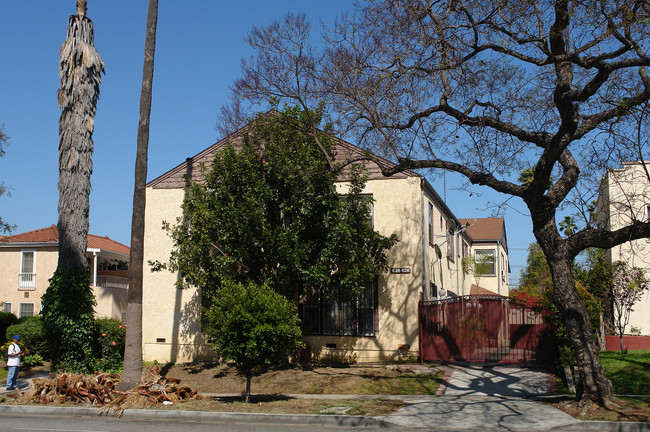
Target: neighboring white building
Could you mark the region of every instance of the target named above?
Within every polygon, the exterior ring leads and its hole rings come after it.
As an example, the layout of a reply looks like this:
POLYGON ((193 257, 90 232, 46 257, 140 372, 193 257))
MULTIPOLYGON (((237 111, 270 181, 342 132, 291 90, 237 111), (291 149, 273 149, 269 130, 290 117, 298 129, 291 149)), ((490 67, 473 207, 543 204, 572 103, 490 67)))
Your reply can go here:
MULTIPOLYGON (((650 180, 645 168, 650 171, 650 163, 645 166, 640 162, 623 162, 621 169, 609 169, 601 184, 596 207, 596 220, 599 225, 609 230, 615 230, 637 221, 646 221, 650 219, 650 180)), ((624 243, 609 250, 606 255, 609 262, 624 261, 630 266, 643 269, 650 279, 650 239, 645 238, 624 243)), ((641 300, 635 305, 631 314, 629 325, 625 328, 628 333, 633 326, 640 329, 642 335, 650 335, 650 292, 646 290, 641 300)))

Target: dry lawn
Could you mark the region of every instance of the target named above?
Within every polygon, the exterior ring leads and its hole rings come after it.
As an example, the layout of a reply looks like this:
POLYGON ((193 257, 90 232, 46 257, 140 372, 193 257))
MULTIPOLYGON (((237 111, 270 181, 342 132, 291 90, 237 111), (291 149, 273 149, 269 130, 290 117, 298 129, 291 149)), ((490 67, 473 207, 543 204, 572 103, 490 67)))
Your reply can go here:
MULTIPOLYGON (((421 369, 416 365, 389 366, 363 364, 365 365, 329 365, 307 367, 291 366, 284 368, 271 368, 253 377, 251 384, 251 393, 258 395, 327 394, 435 394, 442 379, 443 370, 435 367, 421 369)), ((241 394, 245 389, 245 378, 236 375, 234 366, 227 364, 201 364, 181 365, 169 364, 161 367, 161 375, 180 379, 182 384, 198 389, 200 393, 233 394, 241 394)))

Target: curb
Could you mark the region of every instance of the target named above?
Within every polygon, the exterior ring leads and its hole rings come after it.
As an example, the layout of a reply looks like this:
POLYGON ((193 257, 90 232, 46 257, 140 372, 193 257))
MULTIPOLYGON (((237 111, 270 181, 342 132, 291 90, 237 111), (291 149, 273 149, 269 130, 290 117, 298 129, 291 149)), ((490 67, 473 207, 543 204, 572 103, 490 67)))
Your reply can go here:
POLYGON ((602 421, 595 421, 591 420, 589 421, 580 421, 580 423, 575 423, 562 426, 551 429, 551 431, 565 431, 569 432, 576 431, 599 431, 622 432, 650 432, 650 422, 624 422, 602 421))
POLYGON ((239 422, 254 423, 292 423, 312 425, 344 426, 349 427, 391 427, 395 424, 383 419, 373 417, 359 416, 325 415, 293 414, 278 414, 219 412, 189 411, 144 409, 125 409, 119 416, 113 411, 107 411, 96 408, 74 407, 48 407, 30 406, 0 405, 0 414, 11 413, 34 415, 93 417, 108 417, 113 416, 117 418, 128 419, 153 420, 189 420, 201 422, 207 422, 217 420, 235 420, 239 422))

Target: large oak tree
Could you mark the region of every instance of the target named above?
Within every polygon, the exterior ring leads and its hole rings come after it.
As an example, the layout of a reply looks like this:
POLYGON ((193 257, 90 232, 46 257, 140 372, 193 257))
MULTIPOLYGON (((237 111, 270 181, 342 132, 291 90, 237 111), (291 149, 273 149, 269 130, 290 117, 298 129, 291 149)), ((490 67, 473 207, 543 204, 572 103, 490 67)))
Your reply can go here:
POLYGON ((485 0, 362 0, 353 14, 342 16, 331 29, 324 30, 322 49, 310 45, 310 26, 303 16, 289 16, 266 27, 253 29, 248 39, 256 54, 242 62, 242 76, 234 83, 234 103, 221 111, 228 127, 250 106, 272 100, 290 100, 307 108, 326 101, 332 119, 342 133, 354 136, 359 144, 397 164, 383 169, 386 176, 407 169, 443 169, 461 174, 471 184, 484 186, 523 201, 531 216, 534 235, 548 261, 554 288, 553 300, 560 311, 575 349, 580 372, 578 399, 605 403, 612 397, 612 387, 599 360, 592 327, 577 294, 571 268, 574 257, 588 247, 607 248, 650 235, 650 224, 639 220, 614 231, 592 224, 587 217, 582 228, 563 233, 558 229, 564 207, 571 202, 585 207, 598 189, 596 179, 623 160, 643 158, 647 123, 646 107, 650 96, 650 80, 647 76, 650 6, 645 0, 507 0, 496 2, 485 0), (527 168, 532 175, 526 182, 518 181, 518 174, 527 168))

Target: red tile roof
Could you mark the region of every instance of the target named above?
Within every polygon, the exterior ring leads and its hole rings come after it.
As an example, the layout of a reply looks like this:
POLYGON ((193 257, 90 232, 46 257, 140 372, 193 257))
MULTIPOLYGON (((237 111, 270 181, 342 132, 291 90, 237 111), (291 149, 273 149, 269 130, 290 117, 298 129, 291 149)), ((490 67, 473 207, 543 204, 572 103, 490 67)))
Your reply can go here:
MULTIPOLYGON (((10 236, 4 238, 0 238, 0 244, 15 243, 49 243, 58 244, 59 235, 57 227, 54 224, 49 227, 35 230, 10 236)), ((88 248, 99 249, 129 255, 131 249, 127 246, 111 239, 107 236, 104 237, 88 234, 88 248)))

